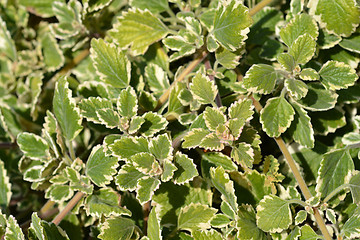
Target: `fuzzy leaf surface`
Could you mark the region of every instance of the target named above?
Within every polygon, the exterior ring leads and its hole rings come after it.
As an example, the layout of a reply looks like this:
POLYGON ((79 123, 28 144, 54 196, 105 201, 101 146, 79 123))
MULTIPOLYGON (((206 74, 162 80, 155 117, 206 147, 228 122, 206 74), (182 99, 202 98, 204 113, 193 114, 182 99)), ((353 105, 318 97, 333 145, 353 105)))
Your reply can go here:
POLYGON ((100 230, 100 235, 97 237, 103 240, 126 239, 130 239, 134 231, 135 225, 134 221, 128 218, 120 217, 112 217, 107 219, 106 219, 104 223, 101 225, 100 230))
POLYGON ((225 123, 226 121, 226 117, 221 110, 217 108, 207 107, 206 108, 203 115, 206 125, 210 130, 215 131, 218 126, 225 123))
POLYGON ((277 74, 275 70, 272 66, 264 64, 255 64, 251 66, 251 67, 246 73, 244 79, 243 78, 243 83, 247 91, 262 94, 269 94, 274 89, 277 78, 277 74))
POLYGON ((215 187, 222 195, 221 197, 223 201, 226 201, 230 206, 233 212, 236 213, 237 211, 238 206, 237 202, 237 198, 235 194, 234 185, 233 181, 230 180, 229 176, 222 167, 217 167, 216 169, 211 167, 210 171, 211 181, 212 183, 215 187))
POLYGON ((101 188, 86 198, 85 203, 85 209, 88 216, 90 215, 98 218, 102 216, 102 215, 106 217, 124 215, 131 216, 131 212, 124 208, 120 207, 119 202, 120 197, 115 191, 110 188, 101 188))
POLYGON ((161 182, 158 179, 149 177, 146 177, 138 180, 137 189, 137 194, 136 198, 139 200, 140 204, 143 204, 149 201, 152 197, 154 193, 158 188, 161 182))
POLYGON ((138 180, 142 178, 146 175, 136 169, 133 165, 129 164, 124 164, 119 171, 118 175, 115 178, 115 182, 122 191, 126 191, 127 190, 132 191, 136 189, 138 180))
POLYGON ((152 13, 147 10, 132 9, 125 13, 118 19, 118 23, 114 25, 114 29, 109 33, 115 40, 119 44, 120 48, 124 49, 131 45, 131 49, 130 50, 133 55, 137 55, 144 54, 148 48, 152 43, 156 42, 161 39, 167 35, 168 31, 167 27, 156 17, 152 13))
POLYGON ((110 109, 112 108, 112 104, 110 100, 104 98, 96 97, 91 97, 87 99, 83 99, 79 104, 79 107, 81 111, 81 114, 89 121, 91 121, 95 123, 101 123, 101 122, 96 112, 100 109, 105 109, 109 108, 110 109))
POLYGON ((157 159, 162 160, 168 158, 170 158, 172 154, 173 148, 172 149, 172 144, 167 134, 161 134, 163 135, 159 135, 156 137, 151 139, 149 145, 149 150, 156 158, 157 159))
POLYGON ((239 217, 237 221, 237 226, 238 231, 237 235, 238 239, 247 240, 257 239, 260 240, 265 240, 266 236, 264 232, 260 229, 258 227, 256 224, 256 215, 254 210, 252 206, 248 205, 241 205, 237 213, 239 217))
POLYGON ((8 176, 7 171, 2 160, 0 160, 0 206, 3 207, 8 207, 9 204, 11 199, 12 194, 11 187, 10 179, 8 176))
POLYGON ((154 240, 160 240, 162 239, 160 226, 160 222, 155 211, 155 207, 153 207, 149 215, 148 226, 147 231, 149 239, 154 240))
POLYGON ((358 77, 354 69, 352 68, 348 65, 344 63, 335 61, 327 61, 322 67, 319 72, 321 79, 322 84, 328 89, 333 90, 337 90, 345 88, 354 84, 358 77))
POLYGON ((193 95, 194 98, 198 100, 200 104, 206 104, 213 103, 217 93, 217 89, 213 81, 212 81, 206 76, 200 73, 197 73, 193 79, 191 84, 190 85, 190 90, 193 95))
POLYGON ((80 110, 76 106, 75 101, 72 97, 72 93, 69 88, 69 84, 67 81, 66 77, 60 77, 57 82, 55 86, 55 91, 53 101, 53 107, 54 113, 59 124, 63 135, 69 141, 73 140, 80 132, 83 128, 81 124, 82 122, 82 118, 80 114, 80 110))
POLYGON ((103 187, 111 182, 113 178, 112 176, 116 173, 116 169, 119 165, 118 164, 118 159, 114 157, 108 156, 106 156, 104 150, 103 146, 99 145, 98 145, 93 148, 91 153, 86 164, 85 171, 86 175, 90 178, 90 180, 98 186, 103 187))
POLYGON ((100 79, 109 84, 113 87, 120 88, 124 88, 128 86, 130 81, 131 67, 130 62, 124 53, 118 48, 113 44, 108 43, 101 39, 92 39, 91 44, 91 57, 94 63, 94 66, 98 75, 100 76, 100 79))
POLYGON ((206 136, 210 133, 209 131, 201 128, 193 128, 184 138, 184 142, 182 143, 182 147, 185 148, 195 148, 199 146, 204 138, 206 136))
POLYGON ((283 230, 288 228, 292 222, 292 218, 290 209, 289 204, 287 201, 280 198, 274 195, 267 195, 262 199, 257 207, 257 213, 256 218, 258 227, 264 231, 274 233, 278 232, 282 232, 283 230))
POLYGON ((206 229, 210 227, 210 221, 213 217, 217 211, 218 210, 205 205, 197 203, 191 203, 191 204, 182 208, 181 208, 178 219, 178 229, 182 229, 191 231, 191 232, 198 229, 206 229))
POLYGON ((289 52, 289 53, 294 59, 297 64, 305 64, 312 59, 313 56, 315 52, 316 47, 316 43, 314 39, 310 35, 306 33, 306 34, 299 36, 293 43, 290 47, 289 52))
POLYGON ((247 38, 247 33, 249 32, 249 28, 252 23, 252 20, 249 14, 248 9, 241 3, 233 0, 228 3, 224 3, 216 10, 214 19, 214 23, 212 33, 215 39, 225 48, 230 51, 234 51, 240 47, 247 38))
POLYGON ((352 172, 354 169, 354 163, 351 157, 348 149, 338 149, 327 153, 324 155, 320 165, 319 174, 317 179, 317 183, 316 190, 320 195, 321 197, 325 197, 338 187, 343 184, 348 183, 352 172))
POLYGON ((341 230, 340 235, 343 236, 347 237, 348 239, 352 239, 359 238, 360 236, 360 209, 358 206, 354 211, 354 212, 351 216, 345 223, 342 227, 341 230))
POLYGON ((310 1, 309 5, 311 5, 310 12, 316 15, 321 25, 325 27, 329 32, 337 35, 346 37, 350 36, 352 32, 354 32, 356 28, 360 22, 360 11, 356 5, 356 1, 340 0, 319 0, 316 5, 310 3, 316 1, 310 1))
POLYGON ((306 96, 303 98, 297 101, 302 107, 308 110, 315 111, 325 111, 330 109, 334 107, 337 101, 338 96, 335 92, 325 89, 321 84, 317 83, 309 83, 311 84, 307 84, 308 88, 308 92, 306 96))
POLYGON ((291 96, 295 98, 296 99, 300 99, 306 96, 308 91, 308 88, 306 84, 300 80, 292 79, 286 79, 284 83, 285 83, 285 86, 289 92, 291 96))
POLYGON ((284 97, 276 97, 268 100, 265 106, 261 111, 260 122, 262 123, 264 131, 271 137, 279 137, 290 125, 294 118, 295 112, 292 106, 288 103, 284 97))
POLYGON ((175 166, 177 167, 177 171, 174 174, 174 182, 177 184, 183 184, 188 182, 194 178, 194 177, 199 175, 197 171, 196 166, 193 162, 193 160, 183 153, 177 152, 175 156, 175 166))
POLYGON ((130 3, 131 6, 138 8, 142 10, 148 9, 151 12, 155 14, 165 11, 168 9, 169 9, 168 1, 166 0, 131 0, 130 3))
POLYGON ((318 34, 318 29, 317 25, 315 21, 310 15, 306 14, 299 14, 301 15, 296 15, 285 27, 280 30, 280 36, 281 38, 288 47, 292 46, 296 39, 302 35, 307 34, 311 36, 312 38, 317 39, 319 32, 318 34))
POLYGON ((114 156, 118 157, 123 160, 128 160, 134 155, 138 153, 144 152, 148 152, 148 142, 145 138, 139 137, 122 137, 121 139, 117 140, 112 144, 109 146, 114 156))
POLYGON ((50 156, 49 155, 49 147, 47 142, 41 137, 31 133, 23 132, 18 135, 17 140, 17 145, 18 143, 20 149, 26 157, 28 157, 32 159, 45 159, 50 156))
POLYGON ((6 23, 1 17, 0 19, 0 41, 1 43, 0 48, 1 52, 5 54, 7 57, 13 61, 15 61, 17 56, 17 54, 15 44, 8 30, 7 29, 6 23))
POLYGON ((296 104, 292 105, 295 111, 294 120, 291 124, 289 130, 289 132, 297 143, 308 148, 313 148, 314 146, 315 141, 314 136, 314 131, 311 122, 311 120, 306 111, 302 108, 296 104))
POLYGON ((117 101, 117 109, 119 113, 122 117, 127 117, 129 118, 135 116, 137 113, 138 107, 138 103, 137 96, 133 88, 131 87, 126 87, 128 88, 122 90, 117 101))

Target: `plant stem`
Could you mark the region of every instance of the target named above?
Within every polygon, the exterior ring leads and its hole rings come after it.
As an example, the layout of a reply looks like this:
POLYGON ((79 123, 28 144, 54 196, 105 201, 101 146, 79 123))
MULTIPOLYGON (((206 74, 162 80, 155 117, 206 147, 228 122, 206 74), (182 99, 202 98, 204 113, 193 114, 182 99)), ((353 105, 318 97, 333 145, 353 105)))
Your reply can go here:
POLYGON ((48 200, 40 210, 39 212, 42 216, 44 214, 52 208, 53 208, 53 207, 55 204, 55 202, 50 200, 48 200))
POLYGON ((179 82, 183 80, 188 74, 192 72, 197 65, 202 62, 202 60, 206 57, 207 53, 206 51, 202 51, 198 57, 190 63, 184 71, 179 75, 177 79, 174 80, 174 81, 164 94, 159 98, 158 103, 154 111, 156 111, 161 108, 161 107, 167 100, 171 91, 171 89, 175 86, 176 82, 179 82))
MULTIPOLYGON (((291 170, 295 177, 296 181, 297 181, 302 192, 306 200, 311 199, 312 195, 307 186, 299 170, 296 165, 294 160, 291 155, 286 146, 285 143, 281 137, 276 137, 278 138, 274 138, 276 142, 284 156, 291 170)), ((313 207, 314 215, 315 218, 319 228, 321 232, 325 239, 326 240, 332 240, 332 238, 329 233, 326 227, 326 225, 320 213, 317 208, 313 207)), ((255 108, 259 114, 262 109, 262 107, 260 103, 255 99, 251 96, 250 97, 254 104, 255 108)))
POLYGON ((346 188, 350 187, 350 184, 343 184, 341 185, 331 192, 323 201, 323 203, 326 203, 327 202, 336 195, 342 190, 344 190, 346 188))
POLYGON ((274 0, 262 0, 261 2, 256 5, 251 9, 250 9, 249 13, 251 17, 252 16, 254 15, 259 11, 272 2, 274 0))
POLYGON ((63 210, 56 216, 52 222, 53 223, 56 225, 58 225, 62 220, 73 208, 81 199, 84 195, 84 193, 82 192, 77 192, 74 197, 70 200, 63 210))
POLYGON ((68 141, 67 144, 68 146, 71 159, 73 162, 76 158, 76 157, 73 145, 71 141, 68 141))

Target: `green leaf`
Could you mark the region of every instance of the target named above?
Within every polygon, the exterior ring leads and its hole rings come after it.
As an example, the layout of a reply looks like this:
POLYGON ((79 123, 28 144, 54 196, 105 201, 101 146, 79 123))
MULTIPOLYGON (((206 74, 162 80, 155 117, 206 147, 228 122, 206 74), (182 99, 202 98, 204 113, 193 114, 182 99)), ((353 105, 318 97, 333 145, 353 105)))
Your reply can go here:
POLYGON ((130 62, 124 53, 118 48, 113 44, 105 42, 103 39, 97 39, 93 38, 91 42, 91 47, 90 51, 92 60, 97 73, 100 77, 101 80, 109 84, 113 87, 118 88, 125 88, 129 85, 131 74, 131 66, 130 62))
POLYGON ((291 124, 289 130, 290 135, 291 135, 296 142, 305 147, 309 148, 313 148, 314 146, 315 141, 314 136, 314 131, 312 127, 311 120, 306 111, 298 105, 296 104, 292 104, 293 107, 295 111, 294 120, 291 124))
POLYGON ((355 239, 360 237, 360 209, 358 206, 354 211, 350 218, 345 222, 341 229, 340 234, 341 236, 346 237, 349 239, 355 239))
POLYGON ((206 104, 213 103, 217 93, 217 89, 214 82, 212 81, 206 76, 198 72, 194 77, 191 84, 190 85, 190 90, 193 95, 193 96, 198 102, 202 104, 206 104))
POLYGON ((360 53, 360 35, 358 34, 353 34, 348 38, 344 38, 339 44, 341 47, 349 51, 356 53, 360 53))
POLYGON ((168 1, 164 0, 159 0, 161 1, 155 0, 131 0, 129 4, 134 7, 138 8, 142 10, 146 10, 147 9, 151 12, 155 14, 165 11, 169 9, 168 1))
POLYGON ((133 165, 129 164, 124 164, 121 168, 118 174, 115 179, 115 182, 122 191, 126 191, 127 190, 132 191, 136 189, 138 180, 144 177, 145 175, 136 169, 133 165))
POLYGON ((32 133, 23 132, 18 135, 17 139, 17 143, 20 149, 26 157, 28 157, 32 159, 43 159, 45 160, 49 158, 49 147, 47 142, 43 138, 32 133))
POLYGON ((25 240, 24 234, 23 234, 21 229, 18 224, 15 218, 11 215, 10 215, 7 222, 6 228, 5 235, 4 239, 9 240, 25 240))
POLYGON ((46 191, 45 198, 51 199, 52 201, 60 203, 68 200, 73 196, 74 192, 68 185, 64 185, 52 184, 46 191))
POLYGON ((252 119, 252 116, 254 112, 253 109, 254 107, 251 100, 249 99, 244 98, 244 99, 233 102, 230 106, 228 110, 229 116, 231 119, 235 119, 235 118, 239 119, 243 119, 246 121, 248 121, 252 119))
POLYGON ((241 47, 243 43, 247 38, 247 33, 249 32, 249 28, 252 23, 252 20, 249 14, 248 9, 242 3, 232 0, 233 1, 221 3, 215 13, 213 29, 210 33, 223 47, 230 51, 234 51, 241 47))
POLYGON ((178 96, 180 96, 180 92, 187 87, 183 84, 178 82, 174 85, 175 86, 171 88, 169 98, 168 112, 167 114, 179 115, 183 113, 183 110, 184 108, 179 99, 178 96))
POLYGON ((305 225, 301 227, 301 237, 300 235, 299 240, 315 240, 322 239, 322 236, 317 235, 313 229, 308 225, 305 225))
POLYGON ((46 18, 48 18, 54 16, 54 14, 52 10, 52 4, 57 0, 41 0, 43 1, 37 0, 38 1, 30 0, 24 0, 19 3, 20 4, 23 6, 30 7, 34 10, 31 11, 36 15, 46 18))
POLYGON ((46 239, 50 239, 65 240, 69 240, 69 238, 67 235, 64 230, 57 226, 53 223, 49 223, 43 220, 42 219, 41 224, 45 233, 46 239))
POLYGON ((6 106, 0 106, 0 123, 1 127, 5 130, 10 138, 14 141, 17 135, 23 132, 20 124, 15 114, 13 113, 12 109, 6 106))
POLYGON ((281 66, 287 70, 287 71, 292 72, 295 68, 297 66, 293 57, 293 56, 288 53, 282 53, 278 55, 277 56, 277 60, 281 65, 281 66))
POLYGON ((84 11, 85 9, 88 13, 96 11, 102 9, 106 7, 110 4, 111 4, 112 0, 103 0, 92 2, 94 1, 89 0, 85 0, 82 2, 84 6, 84 11))
POLYGON ((217 214, 212 218, 211 222, 210 222, 212 227, 221 228, 225 227, 229 225, 231 221, 228 216, 227 216, 224 214, 217 214))
POLYGON ((267 239, 265 233, 261 230, 260 230, 256 224, 256 217, 255 212, 252 206, 250 205, 243 205, 239 207, 238 214, 239 219, 238 217, 236 228, 238 229, 237 238, 243 240, 253 240, 251 239, 263 240, 267 239))
POLYGON ((237 145, 237 146, 233 148, 231 152, 231 156, 237 164, 241 165, 243 168, 247 168, 252 169, 254 160, 254 151, 250 144, 249 144, 242 142, 237 145))
POLYGON ((220 109, 211 107, 206 107, 206 108, 203 115, 206 125, 210 130, 215 131, 218 126, 225 123, 226 121, 226 117, 220 109))
POLYGON ((135 224, 134 221, 128 218, 122 217, 111 217, 107 219, 106 219, 104 223, 101 225, 100 230, 100 235, 98 235, 98 238, 104 240, 109 240, 120 239, 129 240, 133 234, 135 228, 135 224))
POLYGON ((329 152, 324 155, 320 165, 319 174, 317 180, 316 192, 322 197, 324 198, 331 193, 335 189, 343 184, 348 183, 352 172, 354 169, 354 163, 351 157, 348 149, 340 149, 334 150, 329 152))
POLYGON ((6 22, 2 20, 1 16, 0 18, 0 42, 2 43, 0 46, 0 51, 6 55, 10 60, 15 61, 17 57, 17 54, 15 44, 8 30, 7 29, 6 22))
POLYGON ((265 197, 263 196, 270 194, 271 192, 271 187, 265 174, 260 173, 256 170, 247 171, 247 172, 245 176, 249 186, 250 186, 251 192, 257 202, 258 202, 265 197))
POLYGON ((11 187, 10 179, 8 176, 7 170, 6 169, 2 160, 0 160, 0 206, 6 208, 8 207, 11 199, 12 194, 11 187))
POLYGON ((193 128, 184 138, 184 142, 182 143, 182 147, 185 148, 195 148, 199 146, 204 137, 210 133, 209 131, 201 128, 193 128))
POLYGON ((118 19, 118 23, 115 24, 110 34, 122 49, 124 49, 131 45, 131 49, 130 50, 133 55, 137 55, 144 54, 148 48, 148 46, 157 41, 161 39, 167 35, 168 31, 167 27, 156 17, 152 13, 147 10, 132 9, 127 12, 123 13, 123 15, 118 19))
POLYGON ((177 152, 175 156, 175 160, 174 161, 177 168, 176 172, 174 174, 174 183, 179 184, 184 184, 190 181, 196 176, 198 176, 198 172, 197 171, 196 166, 193 162, 193 160, 186 155, 180 152, 177 152))
POLYGON ((222 167, 217 167, 216 169, 211 167, 210 171, 211 181, 212 183, 218 191, 222 194, 221 199, 229 204, 233 212, 236 213, 238 208, 237 199, 235 192, 234 185, 233 181, 230 180, 229 176, 222 167))
POLYGON ((344 112, 340 109, 335 108, 329 110, 325 112, 314 112, 310 115, 315 132, 315 133, 324 135, 335 132, 337 129, 342 127, 346 125, 346 119, 344 115, 344 112))
POLYGON ((165 129, 167 127, 168 123, 168 121, 163 116, 153 112, 148 112, 144 114, 143 117, 145 121, 142 125, 139 131, 141 132, 143 136, 150 137, 154 136, 154 135, 160 131, 165 129))
POLYGON ((66 77, 60 77, 55 85, 55 89, 53 101, 53 107, 56 118, 60 126, 63 136, 69 141, 73 140, 81 131, 83 127, 82 128, 81 122, 82 124, 82 118, 80 114, 80 110, 76 106, 75 101, 72 97, 72 92, 69 88, 69 84, 66 77))
POLYGON ((238 51, 232 52, 224 48, 221 47, 217 49, 215 53, 216 61, 226 68, 229 69, 234 69, 239 63, 240 58, 241 56, 241 52, 238 51))
POLYGON ((342 137, 342 142, 346 145, 351 145, 360 143, 360 134, 355 132, 351 132, 346 134, 342 137))
POLYGON ((288 228, 292 222, 292 217, 288 202, 274 195, 267 195, 262 199, 257 207, 257 213, 256 218, 258 227, 264 231, 274 233, 278 232, 282 232, 283 230, 288 228))
POLYGON ((131 160, 133 164, 136 169, 144 174, 152 176, 156 176, 161 174, 162 172, 162 170, 159 163, 152 154, 148 153, 139 153, 137 154, 132 156, 131 159, 131 160))
POLYGON ((311 0, 309 4, 310 8, 310 13, 315 14, 317 19, 320 23, 320 25, 325 27, 329 32, 337 35, 342 36, 348 37, 353 33, 360 22, 360 12, 357 5, 355 1, 339 0, 323 0, 315 1, 311 0))
POLYGON ((215 165, 216 167, 220 166, 224 168, 224 170, 229 171, 236 171, 238 168, 236 164, 232 161, 230 157, 227 156, 222 153, 214 152, 210 152, 212 153, 207 153, 202 155, 202 160, 204 160, 210 163, 215 165))
POLYGON ((41 224, 41 220, 38 216, 36 212, 34 212, 31 217, 31 222, 29 230, 33 232, 39 240, 45 240, 48 238, 46 238, 44 229, 41 224))
POLYGON ((162 93, 167 90, 170 86, 169 80, 167 76, 167 74, 160 66, 151 63, 145 67, 145 75, 147 82, 149 85, 151 91, 155 93, 162 93))
POLYGON ((147 232, 149 239, 154 240, 160 240, 162 239, 160 225, 160 220, 157 216, 155 209, 155 207, 154 206, 150 212, 148 222, 147 232))
POLYGON ((152 197, 154 193, 159 187, 161 182, 158 179, 149 177, 145 177, 138 180, 137 189, 137 194, 136 198, 139 200, 140 204, 143 204, 149 201, 152 197))
POLYGON ((333 90, 337 90, 345 88, 354 84, 358 77, 354 69, 352 68, 348 65, 344 63, 335 61, 327 61, 322 67, 319 72, 319 74, 321 77, 321 81, 324 86, 328 89, 333 90))
POLYGON ((264 131, 271 137, 279 137, 290 125, 294 118, 295 112, 291 105, 288 103, 284 97, 275 97, 268 100, 265 106, 261 111, 260 121, 262 124, 264 131))
POLYGON ((202 140, 199 146, 199 147, 204 148, 208 150, 214 150, 219 151, 223 150, 225 146, 223 140, 219 139, 219 138, 216 133, 211 133, 207 135, 202 139, 202 140))
POLYGON ((292 79, 286 79, 284 83, 291 96, 295 98, 296 99, 300 99, 306 96, 308 91, 308 88, 306 84, 300 80, 292 79))
POLYGON ((91 195, 86 198, 85 202, 85 206, 86 214, 94 217, 99 218, 103 216, 107 217, 124 215, 131 216, 131 212, 124 208, 120 207, 119 201, 120 197, 113 189, 104 187, 99 189, 98 191, 94 191, 91 195))
POLYGON ((105 109, 100 109, 96 111, 97 116, 101 123, 102 124, 104 124, 107 128, 112 129, 120 126, 120 118, 119 114, 112 109, 111 108, 107 108, 105 109))
POLYGON ((143 117, 135 116, 133 117, 132 117, 130 122, 129 127, 127 130, 129 134, 133 134, 137 132, 141 127, 142 125, 145 121, 145 119, 143 117))
POLYGON ((90 178, 90 180, 98 186, 103 187, 111 182, 113 178, 112 176, 117 172, 116 170, 118 166, 118 159, 114 157, 108 156, 105 155, 104 147, 100 145, 96 145, 98 146, 93 147, 90 155, 86 163, 85 171, 86 175, 90 178))
POLYGON ((173 51, 176 51, 169 57, 170 62, 174 61, 181 58, 185 56, 188 56, 196 52, 196 46, 190 43, 186 40, 185 36, 179 35, 175 35, 177 36, 169 36, 164 39, 162 41, 165 46, 173 51))
POLYGON ((138 106, 137 96, 134 90, 131 86, 130 86, 121 91, 119 96, 117 100, 117 109, 119 113, 122 117, 126 117, 129 118, 134 116, 137 114, 138 106))
POLYGON ((301 210, 296 214, 295 221, 295 225, 299 225, 305 221, 308 215, 306 211, 305 210, 301 210))
POLYGON ((308 110, 315 111, 325 111, 330 109, 334 107, 337 101, 338 96, 335 92, 325 89, 321 84, 317 83, 309 83, 311 84, 307 84, 308 88, 308 92, 306 96, 303 98, 297 101, 302 107, 308 110))
POLYGON ((146 139, 142 137, 134 137, 128 136, 130 137, 122 137, 121 139, 117 140, 112 144, 109 147, 112 152, 114 156, 118 157, 122 160, 128 160, 134 155, 138 153, 144 152, 148 152, 148 143, 146 139))
POLYGON ((44 35, 41 38, 42 53, 44 58, 44 62, 47 68, 47 71, 54 71, 58 69, 64 64, 65 60, 65 59, 61 50, 54 36, 49 32, 44 35))
POLYGON ((99 119, 97 114, 97 110, 102 109, 112 108, 112 102, 109 100, 104 98, 96 97, 91 97, 87 99, 81 99, 83 100, 79 103, 79 107, 81 111, 82 116, 83 116, 89 121, 91 121, 95 123, 101 123, 100 119, 99 119))
POLYGON ((248 92, 252 92, 262 94, 267 94, 271 93, 275 86, 276 81, 278 77, 278 75, 274 68, 272 66, 264 64, 255 64, 251 66, 251 67, 246 73, 244 79, 243 78, 243 83, 248 92))
POLYGON ((316 43, 313 37, 312 38, 309 34, 305 33, 305 34, 298 37, 289 48, 289 53, 294 59, 297 64, 305 64, 312 59, 316 49, 316 43))
POLYGON ((169 159, 172 155, 173 150, 171 141, 170 140, 167 134, 161 134, 163 135, 159 135, 156 137, 151 139, 149 143, 149 150, 158 160, 169 159))
POLYGON ((302 35, 307 34, 311 37, 316 40, 318 36, 318 29, 317 25, 315 21, 310 15, 306 14, 302 13, 304 14, 297 15, 284 27, 280 30, 280 36, 284 43, 288 46, 292 46, 296 39, 302 35))
POLYGON ((196 240, 222 240, 223 238, 221 234, 215 230, 213 229, 209 229, 211 230, 198 230, 193 232, 192 235, 196 240))
POLYGON ((170 160, 166 159, 164 159, 162 164, 163 170, 163 174, 161 176, 161 180, 162 182, 166 182, 170 180, 173 176, 175 171, 178 169, 170 160))
POLYGON ((315 70, 311 68, 303 68, 299 76, 302 80, 309 81, 319 80, 320 78, 320 77, 316 70, 315 70))
POLYGON ((351 193, 352 197, 354 203, 357 204, 360 202, 360 172, 356 171, 356 173, 354 173, 349 182, 350 188, 351 193))
POLYGON ((205 205, 198 203, 191 203, 191 204, 182 208, 181 208, 178 219, 177 228, 180 229, 187 230, 191 232, 200 229, 205 229, 210 228, 210 221, 213 217, 217 211, 217 209, 212 208, 206 205, 205 205))

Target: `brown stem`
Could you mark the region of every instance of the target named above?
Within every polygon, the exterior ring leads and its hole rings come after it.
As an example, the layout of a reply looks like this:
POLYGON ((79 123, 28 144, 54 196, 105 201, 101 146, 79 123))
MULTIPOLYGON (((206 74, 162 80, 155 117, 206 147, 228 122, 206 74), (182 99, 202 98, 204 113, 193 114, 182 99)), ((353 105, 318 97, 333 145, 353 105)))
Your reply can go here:
MULTIPOLYGON (((284 156, 291 170, 295 177, 296 181, 297 181, 302 192, 306 200, 311 199, 312 195, 307 186, 299 170, 296 165, 294 160, 291 155, 286 146, 285 143, 281 137, 276 137, 278 138, 274 138, 276 142, 284 156)), ((326 240, 331 240, 332 238, 329 233, 326 227, 326 225, 318 209, 314 207, 313 208, 314 212, 314 216, 318 225, 319 228, 323 235, 325 239, 326 240)), ((251 96, 250 97, 253 102, 255 108, 259 114, 262 109, 262 107, 260 103, 255 99, 251 96)))
POLYGON ((199 56, 189 64, 185 70, 179 75, 177 79, 174 80, 174 81, 164 94, 159 98, 158 103, 154 111, 156 111, 161 108, 162 105, 166 102, 168 98, 172 88, 175 86, 176 82, 179 82, 183 80, 188 74, 192 72, 197 65, 202 62, 202 60, 206 57, 207 53, 206 51, 202 51, 199 56))
POLYGON ((82 192, 77 192, 74 197, 70 200, 63 210, 56 216, 52 222, 53 223, 56 225, 58 225, 62 220, 74 207, 82 198, 84 195, 84 193, 82 192))
POLYGON ((274 0, 262 0, 261 2, 256 5, 251 9, 250 9, 249 13, 251 17, 252 16, 254 15, 259 11, 272 2, 274 0))

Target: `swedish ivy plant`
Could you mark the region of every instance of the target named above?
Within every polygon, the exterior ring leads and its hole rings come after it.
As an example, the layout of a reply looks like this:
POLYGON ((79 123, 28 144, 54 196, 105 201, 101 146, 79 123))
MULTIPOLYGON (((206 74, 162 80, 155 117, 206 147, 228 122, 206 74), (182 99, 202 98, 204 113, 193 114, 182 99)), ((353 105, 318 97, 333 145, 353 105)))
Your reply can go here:
POLYGON ((314 239, 360 239, 360 120, 359 111, 360 87, 358 82, 360 54, 360 2, 353 0, 206 0, 103 0, 99 1, 55 0, 0 0, 0 238, 18 240, 99 239, 103 240, 134 239, 148 240, 173 239, 217 240, 224 239, 254 240, 271 239, 297 240, 314 239))

